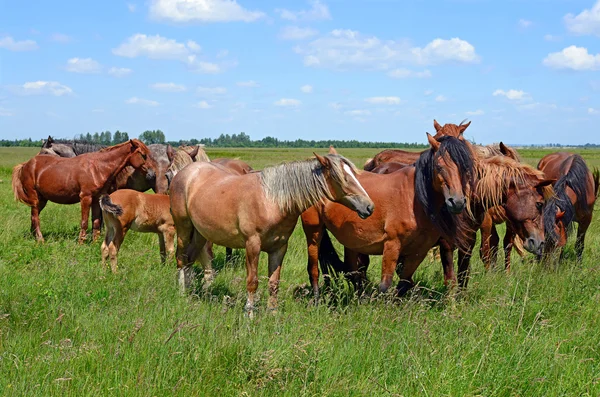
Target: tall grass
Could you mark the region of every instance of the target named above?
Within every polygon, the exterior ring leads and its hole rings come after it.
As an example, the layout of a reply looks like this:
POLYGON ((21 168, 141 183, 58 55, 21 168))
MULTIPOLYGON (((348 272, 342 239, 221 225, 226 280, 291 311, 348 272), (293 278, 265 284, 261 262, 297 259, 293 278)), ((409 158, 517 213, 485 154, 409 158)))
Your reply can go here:
MULTIPOLYGON (((571 241, 566 262, 557 269, 545 269, 526 256, 523 261, 515 254, 511 275, 499 270, 485 272, 476 254, 472 262, 473 274, 468 290, 459 294, 445 291, 440 263, 427 258, 414 276, 419 285, 406 299, 356 299, 341 280, 325 302, 315 307, 306 293, 306 247, 300 226, 293 233, 283 268, 279 311, 275 314, 266 313, 267 255, 260 256, 260 312, 253 321, 244 317, 245 275, 242 250, 234 263, 225 264, 223 248, 216 248, 218 276, 209 291, 181 297, 175 283, 175 265, 161 266, 156 235, 129 233, 121 251, 118 275, 100 267, 100 244, 77 245, 79 207, 49 204, 41 214, 41 226, 47 243, 38 245, 29 234, 29 209, 13 200, 10 185, 10 167, 27 159, 31 152, 14 150, 0 155, 0 346, 0 393, 8 396, 95 395, 319 395, 529 396, 600 395, 600 315, 599 223, 595 219, 588 233, 584 264, 575 263, 571 241)), ((282 160, 308 157, 312 150, 226 150, 228 156, 248 159, 256 169, 282 160)), ((354 150, 348 156, 360 165, 376 151, 354 150)), ((380 275, 380 259, 375 257, 368 276, 376 283, 380 275)), ((541 155, 528 151, 526 159, 534 164, 541 155)), ((213 149, 208 154, 217 158, 226 152, 213 149)), ((592 164, 600 162, 599 152, 592 152, 592 164)))

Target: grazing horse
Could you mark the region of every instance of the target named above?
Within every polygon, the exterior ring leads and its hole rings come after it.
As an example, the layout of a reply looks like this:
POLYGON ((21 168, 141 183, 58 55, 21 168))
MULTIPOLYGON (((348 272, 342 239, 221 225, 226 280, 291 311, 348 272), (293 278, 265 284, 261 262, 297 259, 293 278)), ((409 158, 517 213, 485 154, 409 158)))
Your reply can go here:
POLYGON ((170 186, 171 209, 177 232, 177 259, 180 286, 184 289, 190 284, 193 263, 199 258, 205 270, 205 277, 210 281, 212 277, 211 258, 206 248, 207 240, 226 247, 246 248, 247 288, 248 295, 245 309, 251 316, 255 307, 255 296, 258 285, 257 269, 260 251, 268 252, 270 298, 268 302, 269 309, 275 309, 282 261, 287 250, 288 242, 300 215, 308 208, 326 199, 337 202, 363 219, 367 218, 373 213, 374 204, 357 179, 357 170, 350 161, 339 155, 320 156, 315 154, 316 158, 288 163, 266 168, 259 172, 240 175, 235 175, 221 165, 210 163, 193 163, 176 174, 170 186))
POLYGON ((124 143, 103 149, 99 151, 80 155, 73 158, 65 158, 54 156, 38 155, 27 162, 19 164, 13 168, 12 177, 12 186, 15 199, 31 207, 31 229, 38 241, 43 241, 40 225, 39 215, 48 201, 63 204, 70 204, 81 203, 81 228, 79 236, 79 244, 85 240, 90 208, 92 208, 93 226, 93 238, 96 239, 100 234, 100 209, 98 201, 99 195, 110 190, 116 176, 123 168, 129 165, 144 172, 153 164, 148 158, 149 150, 141 141, 134 139, 124 143))
POLYGON ((430 250, 442 236, 459 245, 466 244, 466 231, 457 220, 456 214, 461 213, 467 206, 466 194, 471 188, 471 180, 475 172, 472 154, 465 142, 453 137, 440 137, 438 141, 427 133, 430 149, 421 154, 415 165, 409 166, 390 174, 360 173, 358 179, 375 203, 375 210, 372 216, 365 220, 361 220, 345 207, 329 201, 315 205, 301 215, 308 248, 308 275, 315 297, 319 296, 318 280, 319 276, 318 262, 321 239, 328 239, 327 228, 345 248, 345 269, 355 273, 355 282, 360 281, 356 273, 358 269, 358 255, 383 255, 381 281, 378 289, 384 293, 391 286, 394 270, 401 277, 397 289, 398 294, 404 294, 412 285, 412 275, 430 250), (402 262, 402 269, 396 266, 402 262))
POLYGON ((175 228, 172 216, 170 212, 170 201, 168 195, 144 193, 129 189, 120 189, 110 195, 102 195, 99 200, 106 226, 106 235, 101 247, 102 259, 102 264, 105 265, 106 261, 110 258, 112 272, 116 274, 118 263, 118 253, 121 245, 129 229, 140 232, 158 234, 161 259, 162 263, 166 262, 167 257, 172 258, 174 254, 174 242, 175 228))
POLYGON ((543 157, 538 164, 538 168, 548 176, 556 179, 554 185, 555 197, 551 198, 545 208, 546 254, 563 247, 566 243, 573 221, 578 222, 577 235, 575 247, 578 261, 582 261, 585 236, 592 219, 594 203, 598 194, 600 174, 596 168, 592 174, 581 155, 564 152, 556 152, 543 157))
MULTIPOLYGON (((116 176, 114 189, 132 189, 143 192, 152 189, 157 193, 167 194, 168 183, 164 175, 170 164, 168 156, 168 151, 171 145, 157 144, 146 145, 150 151, 149 157, 154 165, 146 173, 129 166, 126 167, 116 176)), ((40 151, 38 154, 48 154, 57 156, 71 158, 82 154, 99 151, 107 146, 80 141, 57 141, 50 136, 44 142, 40 151)))

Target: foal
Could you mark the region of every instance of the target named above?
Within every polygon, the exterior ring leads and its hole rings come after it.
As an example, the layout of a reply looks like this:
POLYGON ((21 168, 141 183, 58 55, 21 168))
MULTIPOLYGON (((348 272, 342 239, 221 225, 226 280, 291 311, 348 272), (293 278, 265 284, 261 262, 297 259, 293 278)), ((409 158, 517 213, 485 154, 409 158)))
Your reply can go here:
POLYGON ((128 189, 120 189, 109 195, 100 196, 100 205, 106 226, 106 236, 101 248, 103 266, 110 257, 112 273, 116 273, 118 264, 118 252, 128 230, 130 229, 140 232, 158 234, 161 260, 164 264, 166 259, 174 257, 174 242, 175 228, 170 211, 169 195, 159 194, 147 194, 128 189))

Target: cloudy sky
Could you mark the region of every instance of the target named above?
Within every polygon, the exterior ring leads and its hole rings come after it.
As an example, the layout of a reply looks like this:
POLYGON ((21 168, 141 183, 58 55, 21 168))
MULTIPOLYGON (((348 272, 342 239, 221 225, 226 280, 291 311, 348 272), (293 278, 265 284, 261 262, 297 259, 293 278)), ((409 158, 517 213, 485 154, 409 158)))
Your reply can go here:
POLYGON ((50 134, 67 139, 79 133, 119 129, 136 136, 145 129, 162 129, 169 139, 215 137, 222 133, 245 132, 255 139, 269 135, 284 139, 345 139, 426 142, 425 131, 431 132, 434 117, 442 123, 472 119, 467 136, 477 142, 540 143, 600 143, 600 0, 488 0, 295 0, 145 0, 95 2, 66 0, 58 1, 4 1, 0 7, 0 138, 41 138, 50 134))

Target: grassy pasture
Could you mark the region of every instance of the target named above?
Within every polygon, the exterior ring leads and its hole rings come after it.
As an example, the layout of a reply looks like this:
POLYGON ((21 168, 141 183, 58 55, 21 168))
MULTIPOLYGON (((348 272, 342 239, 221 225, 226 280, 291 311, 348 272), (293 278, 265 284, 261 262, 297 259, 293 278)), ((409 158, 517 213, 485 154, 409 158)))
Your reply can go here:
MULTIPOLYGON (((301 227, 295 229, 283 267, 279 312, 273 315, 260 311, 253 321, 242 316, 245 299, 245 271, 242 252, 233 264, 224 264, 224 249, 216 247, 218 277, 208 293, 180 297, 175 282, 175 265, 160 266, 156 236, 129 232, 120 254, 120 271, 116 276, 100 266, 100 243, 77 245, 80 206, 63 206, 49 203, 40 218, 46 244, 37 244, 29 234, 29 208, 13 201, 10 179, 12 166, 36 154, 36 148, 0 148, 0 395, 15 396, 125 395, 130 396, 194 395, 387 396, 600 396, 600 223, 596 217, 587 235, 584 264, 575 263, 571 239, 566 262, 557 269, 542 268, 529 257, 514 255, 511 275, 499 270, 485 272, 476 253, 472 262, 472 277, 468 290, 456 296, 445 291, 440 263, 426 259, 414 277, 420 286, 407 298, 399 302, 383 299, 357 301, 342 282, 336 289, 329 303, 313 307, 298 287, 307 282, 305 242, 301 227)), ((312 149, 208 149, 209 157, 240 157, 256 168, 310 156, 312 149)), ((340 152, 360 166, 377 150, 343 148, 340 152)), ((265 309, 267 264, 263 253, 259 270, 260 309, 265 309)), ((523 159, 534 165, 548 150, 522 150, 523 159)), ((580 151, 591 166, 600 166, 600 151, 580 151)), ((377 283, 380 275, 380 259, 374 258, 368 276, 377 283)))

